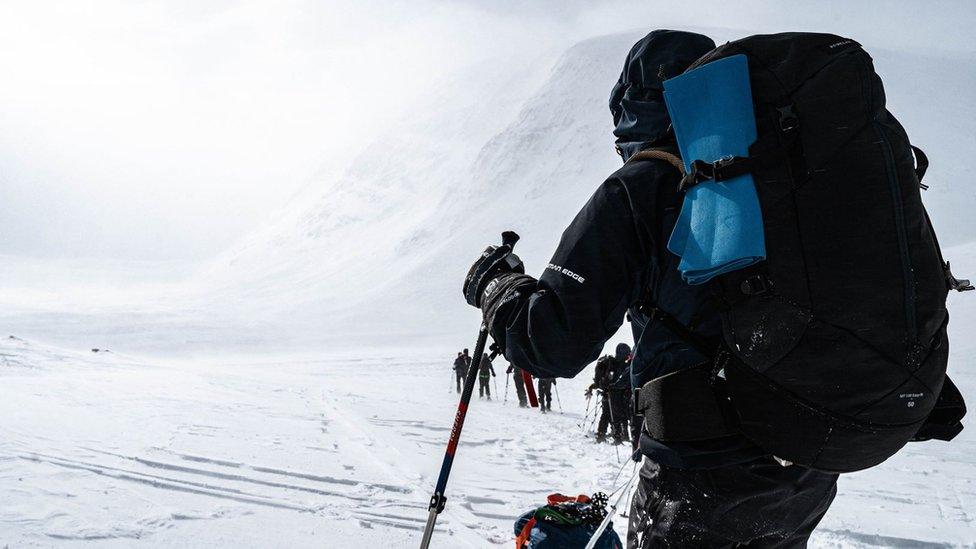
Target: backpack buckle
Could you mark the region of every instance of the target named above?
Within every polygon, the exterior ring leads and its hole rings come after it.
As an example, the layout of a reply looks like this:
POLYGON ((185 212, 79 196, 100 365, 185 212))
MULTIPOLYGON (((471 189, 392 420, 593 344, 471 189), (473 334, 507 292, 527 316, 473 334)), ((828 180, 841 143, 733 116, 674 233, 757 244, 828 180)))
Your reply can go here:
POLYGON ((711 180, 718 182, 729 180, 751 172, 753 165, 751 158, 732 155, 727 155, 712 162, 708 162, 698 159, 694 160, 690 166, 690 170, 684 176, 678 186, 679 192, 685 192, 692 187, 706 180, 711 180))
POLYGON ((793 105, 791 104, 785 106, 776 108, 779 113, 779 120, 780 130, 784 133, 790 132, 799 126, 799 121, 798 117, 793 110, 793 105))

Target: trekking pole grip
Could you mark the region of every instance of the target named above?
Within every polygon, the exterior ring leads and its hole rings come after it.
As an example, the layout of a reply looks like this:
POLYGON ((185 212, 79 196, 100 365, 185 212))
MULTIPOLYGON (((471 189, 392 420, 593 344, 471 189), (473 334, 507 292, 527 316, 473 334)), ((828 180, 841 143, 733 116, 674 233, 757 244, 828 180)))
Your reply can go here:
POLYGON ((519 241, 520 237, 518 234, 513 231, 506 231, 502 233, 502 239, 503 245, 507 246, 511 249, 514 249, 515 244, 519 241))

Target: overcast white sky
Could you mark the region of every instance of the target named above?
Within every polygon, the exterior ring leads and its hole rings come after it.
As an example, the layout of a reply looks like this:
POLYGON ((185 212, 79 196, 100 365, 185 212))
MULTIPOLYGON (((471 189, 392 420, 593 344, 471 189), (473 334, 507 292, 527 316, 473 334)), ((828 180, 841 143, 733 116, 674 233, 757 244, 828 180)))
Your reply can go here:
POLYGON ((199 259, 215 253, 262 221, 268 210, 281 206, 294 191, 347 161, 356 150, 388 128, 431 83, 459 67, 481 60, 563 47, 588 36, 638 28, 716 26, 764 31, 819 30, 850 35, 869 45, 934 49, 957 55, 974 56, 970 37, 976 21, 976 2, 675 2, 466 0, 458 2, 412 1, 180 1, 162 2, 116 1, 0 2, 0 252, 44 256, 92 256, 150 259, 199 259))

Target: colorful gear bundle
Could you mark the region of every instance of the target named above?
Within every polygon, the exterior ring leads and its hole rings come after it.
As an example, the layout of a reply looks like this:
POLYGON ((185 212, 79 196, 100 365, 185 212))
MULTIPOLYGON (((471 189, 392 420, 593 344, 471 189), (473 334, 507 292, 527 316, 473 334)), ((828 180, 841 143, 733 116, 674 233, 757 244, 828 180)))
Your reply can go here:
MULTIPOLYGON (((591 496, 583 495, 572 497, 557 493, 548 496, 546 505, 524 514, 516 521, 514 531, 516 535, 515 543, 516 549, 583 549, 607 514, 608 495, 600 492, 591 496)), ((601 535, 595 547, 601 549, 621 549, 623 544, 610 526, 601 535)))

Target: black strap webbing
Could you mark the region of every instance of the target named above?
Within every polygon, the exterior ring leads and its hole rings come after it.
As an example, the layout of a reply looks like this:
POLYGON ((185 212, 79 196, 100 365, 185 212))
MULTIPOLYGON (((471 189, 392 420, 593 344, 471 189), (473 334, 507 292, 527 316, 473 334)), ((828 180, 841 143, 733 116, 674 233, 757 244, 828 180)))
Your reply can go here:
POLYGON ((728 180, 750 173, 754 167, 754 162, 750 157, 730 156, 709 163, 699 159, 693 161, 689 172, 684 175, 679 186, 679 191, 686 191, 692 187, 704 181, 711 180, 717 182, 728 180))
POLYGON ((708 345, 703 339, 669 313, 648 302, 643 302, 640 307, 641 312, 654 321, 660 322, 683 341, 692 347, 710 360, 714 360, 716 353, 716 349, 712 346, 708 345))

